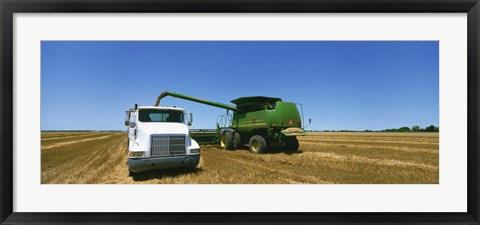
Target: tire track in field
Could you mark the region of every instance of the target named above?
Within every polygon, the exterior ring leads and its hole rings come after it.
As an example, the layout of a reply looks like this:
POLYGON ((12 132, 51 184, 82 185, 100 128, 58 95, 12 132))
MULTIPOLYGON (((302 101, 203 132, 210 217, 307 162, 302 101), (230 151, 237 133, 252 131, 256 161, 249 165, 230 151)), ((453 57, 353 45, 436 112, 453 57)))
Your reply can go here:
POLYGON ((300 144, 306 145, 327 146, 334 146, 338 147, 342 146, 355 148, 360 149, 373 149, 392 150, 399 151, 416 153, 417 152, 431 153, 438 154, 440 150, 436 149, 415 148, 409 147, 385 146, 364 145, 359 145, 345 144, 347 145, 340 144, 336 144, 320 142, 313 141, 307 140, 299 140, 300 144))
MULTIPOLYGON (((83 135, 87 134, 100 133, 98 132, 63 132, 49 132, 41 131, 41 137, 46 138, 63 137, 73 136, 78 135, 83 135)), ((104 131, 103 133, 105 133, 104 131)))
MULTIPOLYGON (((107 147, 105 148, 104 149, 102 144, 102 148, 100 148, 92 154, 91 152, 89 155, 90 156, 87 160, 82 160, 87 162, 80 167, 73 173, 71 177, 75 178, 80 177, 79 175, 83 174, 87 176, 84 176, 80 179, 76 180, 76 182, 86 183, 86 180, 91 179, 89 178, 93 175, 97 175, 96 173, 94 174, 94 170, 96 171, 99 169, 93 167, 94 164, 97 163, 100 158, 108 153, 108 145, 110 145, 110 143, 106 143, 107 147), (85 172, 89 170, 88 174, 85 172), (101 153, 96 153, 99 152, 101 153)), ((104 161, 103 165, 107 164, 104 161)))
POLYGON ((108 154, 110 148, 118 142, 123 140, 123 134, 112 134, 107 137, 113 137, 105 141, 100 142, 90 139, 89 142, 82 141, 80 145, 71 145, 63 146, 66 148, 58 148, 58 151, 47 151, 42 153, 42 157, 48 157, 44 163, 49 163, 42 165, 42 183, 55 183, 68 184, 72 183, 81 184, 87 183, 85 181, 91 177, 97 177, 102 174, 97 173, 99 166, 93 166, 96 164, 102 165, 107 162, 110 156, 108 154), (43 170, 43 166, 49 165, 46 170, 43 170))
POLYGON ((423 142, 417 141, 419 142, 411 141, 386 141, 366 140, 346 139, 340 139, 312 138, 299 138, 299 141, 309 141, 307 140, 313 141, 317 141, 338 142, 342 142, 340 143, 349 142, 369 143, 398 144, 418 144, 439 145, 438 141, 436 142, 423 142))
MULTIPOLYGON (((116 167, 125 163, 120 162, 128 154, 123 150, 126 145, 127 139, 122 137, 117 140, 113 143, 111 147, 105 149, 104 154, 106 156, 106 160, 101 163, 101 165, 95 168, 95 174, 89 177, 85 178, 85 183, 104 183, 104 182, 110 174, 109 170, 113 170, 116 167)), ((124 175, 127 176, 127 174, 124 175)))
POLYGON ((324 159, 329 159, 339 161, 349 161, 359 163, 366 163, 380 165, 391 166, 414 167, 431 170, 437 171, 439 170, 438 166, 434 166, 423 164, 414 163, 396 160, 390 159, 375 159, 361 156, 349 155, 344 155, 332 153, 318 152, 304 152, 299 156, 304 157, 316 157, 324 159))
MULTIPOLYGON (((305 180, 309 182, 309 183, 322 184, 333 184, 333 182, 328 181, 316 178, 317 177, 311 176, 307 176, 301 175, 283 170, 276 169, 269 167, 261 165, 258 163, 254 163, 239 159, 230 157, 226 155, 218 156, 214 154, 209 155, 214 157, 215 158, 225 159, 236 162, 240 164, 247 165, 251 167, 257 167, 274 173, 278 173, 292 177, 300 178, 301 180, 305 180)), ((291 183, 298 182, 296 181, 289 180, 287 179, 282 179, 291 183)), ((283 178, 278 177, 281 179, 283 178)))
POLYGON ((61 139, 66 139, 75 138, 84 137, 100 135, 102 134, 96 133, 93 134, 89 134, 73 135, 67 136, 55 137, 47 138, 49 137, 43 138, 41 138, 41 141, 58 140, 61 139))
POLYGON ((45 146, 42 146, 42 150, 48 150, 50 149, 59 147, 67 145, 75 144, 77 143, 90 141, 94 140, 105 139, 110 137, 114 135, 115 134, 110 134, 110 135, 98 137, 85 139, 80 140, 76 141, 72 141, 62 142, 45 146))
POLYGON ((125 163, 128 157, 127 148, 127 137, 120 137, 118 143, 110 148, 109 157, 110 162, 102 164, 101 168, 97 169, 104 172, 99 172, 98 177, 88 179, 87 183, 106 184, 121 184, 136 183, 132 181, 132 177, 128 177, 128 165, 125 163))

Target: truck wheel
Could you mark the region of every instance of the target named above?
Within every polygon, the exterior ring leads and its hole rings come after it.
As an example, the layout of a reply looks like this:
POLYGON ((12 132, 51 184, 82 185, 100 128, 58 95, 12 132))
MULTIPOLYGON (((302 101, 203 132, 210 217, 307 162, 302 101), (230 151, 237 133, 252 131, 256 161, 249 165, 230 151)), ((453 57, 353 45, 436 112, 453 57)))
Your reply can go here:
POLYGON ((234 150, 235 149, 240 149, 242 147, 241 136, 238 132, 234 132, 233 139, 234 150))
POLYGON ((225 150, 232 150, 234 149, 233 142, 233 133, 230 131, 225 131, 221 136, 221 142, 220 140, 221 147, 225 150))
POLYGON ((295 138, 286 142, 286 147, 285 147, 287 151, 298 151, 299 145, 299 143, 296 137, 295 138))
POLYGON ((255 135, 251 137, 249 143, 249 148, 251 152, 256 154, 263 153, 266 151, 267 147, 267 143, 265 139, 265 138, 260 135, 255 135))

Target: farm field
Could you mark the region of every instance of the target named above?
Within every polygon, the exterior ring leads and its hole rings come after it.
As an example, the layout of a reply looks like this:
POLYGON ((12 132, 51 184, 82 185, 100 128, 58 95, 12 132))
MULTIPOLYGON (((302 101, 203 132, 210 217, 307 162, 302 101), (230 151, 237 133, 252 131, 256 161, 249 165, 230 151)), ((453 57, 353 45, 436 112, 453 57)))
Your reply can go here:
POLYGON ((127 154, 127 132, 41 132, 41 184, 155 184, 160 183, 175 184, 341 184, 439 184, 439 133, 424 133, 334 132, 316 132, 299 138, 300 150, 296 153, 277 151, 259 155, 250 153, 247 148, 243 150, 225 151, 213 146, 202 146, 200 164, 195 170, 177 169, 158 171, 149 171, 132 177, 128 177, 127 154))

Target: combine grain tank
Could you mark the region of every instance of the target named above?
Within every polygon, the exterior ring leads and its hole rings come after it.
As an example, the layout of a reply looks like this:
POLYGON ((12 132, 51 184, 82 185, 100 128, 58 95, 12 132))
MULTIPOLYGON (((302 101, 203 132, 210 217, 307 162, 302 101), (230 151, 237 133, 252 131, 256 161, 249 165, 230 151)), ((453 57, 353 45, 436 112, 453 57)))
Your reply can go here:
POLYGON ((222 108, 227 110, 227 114, 217 117, 217 130, 198 130, 190 132, 192 138, 196 140, 199 144, 219 144, 223 149, 232 150, 241 148, 245 145, 248 145, 251 152, 256 153, 262 153, 271 148, 281 148, 290 151, 297 151, 299 146, 297 136, 306 134, 302 126, 302 118, 297 107, 298 104, 290 102, 284 102, 279 98, 265 97, 261 96, 243 97, 231 101, 235 106, 201 99, 173 92, 164 91, 157 99, 155 106, 159 105, 161 99, 167 96, 171 96, 208 105, 222 108), (229 114, 229 110, 233 112, 233 115, 229 114))

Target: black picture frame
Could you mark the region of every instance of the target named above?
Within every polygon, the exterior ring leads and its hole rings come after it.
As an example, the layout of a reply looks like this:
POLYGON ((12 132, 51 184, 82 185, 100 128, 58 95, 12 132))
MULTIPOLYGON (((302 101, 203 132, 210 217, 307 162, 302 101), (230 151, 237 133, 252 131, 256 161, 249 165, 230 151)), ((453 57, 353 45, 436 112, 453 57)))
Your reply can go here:
POLYGON ((2 51, 0 63, 1 72, 0 81, 2 88, 0 92, 1 106, 1 121, 0 192, 0 220, 2 224, 151 224, 300 224, 315 223, 334 224, 479 224, 479 147, 478 142, 479 86, 479 19, 480 7, 477 0, 335 0, 245 0, 145 0, 141 1, 129 0, 91 0, 87 1, 47 0, 0 0, 1 18, 1 39, 0 43, 2 51), (124 13, 128 12, 145 13, 160 12, 219 13, 310 13, 314 12, 321 13, 444 13, 464 12, 468 14, 468 119, 468 213, 462 213, 212 213, 52 213, 25 213, 13 212, 13 128, 13 17, 14 13, 83 13, 124 13))

